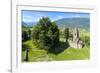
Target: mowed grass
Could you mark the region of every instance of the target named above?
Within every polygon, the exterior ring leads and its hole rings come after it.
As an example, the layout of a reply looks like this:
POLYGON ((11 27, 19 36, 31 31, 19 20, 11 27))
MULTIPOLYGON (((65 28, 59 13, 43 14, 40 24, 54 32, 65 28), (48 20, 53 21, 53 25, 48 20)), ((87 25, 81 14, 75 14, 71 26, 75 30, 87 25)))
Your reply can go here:
MULTIPOLYGON (((41 49, 39 49, 33 44, 32 40, 29 40, 23 43, 23 44, 28 46, 29 52, 28 53, 28 57, 30 62, 33 61, 38 61, 39 58, 43 58, 46 54, 46 51, 41 49)), ((25 51, 22 51, 22 61, 24 61, 25 55, 25 51)))
POLYGON ((79 49, 75 49, 70 47, 71 48, 68 48, 61 53, 55 56, 55 60, 59 61, 60 60, 82 60, 89 59, 89 49, 85 47, 80 50, 79 49))
MULTIPOLYGON (((23 43, 23 44, 28 46, 29 51, 28 54, 29 62, 37 62, 42 61, 40 62, 45 61, 55 61, 70 60, 84 60, 89 59, 90 53, 90 49, 86 47, 86 46, 81 49, 75 49, 71 47, 65 49, 65 50, 58 54, 50 53, 47 54, 47 51, 42 49, 37 48, 33 43, 32 40, 29 40, 23 43)), ((25 54, 24 50, 23 52, 22 50, 22 62, 24 62, 25 54)))

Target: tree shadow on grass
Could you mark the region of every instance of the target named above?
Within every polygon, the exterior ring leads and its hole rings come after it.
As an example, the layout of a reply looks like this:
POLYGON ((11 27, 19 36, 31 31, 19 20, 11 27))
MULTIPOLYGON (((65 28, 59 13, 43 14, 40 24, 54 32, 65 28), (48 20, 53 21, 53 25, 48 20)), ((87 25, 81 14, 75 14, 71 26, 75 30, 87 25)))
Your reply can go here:
POLYGON ((60 41, 58 45, 59 46, 56 46, 53 48, 49 50, 48 49, 48 53, 58 54, 62 52, 69 47, 69 42, 68 41, 64 42, 62 42, 60 41))

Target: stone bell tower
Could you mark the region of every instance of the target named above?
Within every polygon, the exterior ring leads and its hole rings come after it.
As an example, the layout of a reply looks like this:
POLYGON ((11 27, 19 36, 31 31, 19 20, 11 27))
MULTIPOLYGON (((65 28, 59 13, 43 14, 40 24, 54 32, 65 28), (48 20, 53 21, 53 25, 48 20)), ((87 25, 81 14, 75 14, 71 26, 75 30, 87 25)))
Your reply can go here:
POLYGON ((75 28, 73 32, 73 47, 79 49, 83 47, 83 41, 79 39, 79 32, 78 28, 75 28))
POLYGON ((74 48, 78 48, 78 46, 79 34, 78 28, 75 28, 73 32, 73 42, 74 48))

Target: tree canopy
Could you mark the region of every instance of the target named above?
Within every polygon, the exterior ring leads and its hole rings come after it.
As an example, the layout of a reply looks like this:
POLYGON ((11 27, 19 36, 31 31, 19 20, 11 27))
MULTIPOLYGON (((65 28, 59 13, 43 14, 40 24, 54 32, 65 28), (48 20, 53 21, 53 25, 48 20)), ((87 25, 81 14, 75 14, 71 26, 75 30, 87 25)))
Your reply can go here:
POLYGON ((59 31, 58 27, 55 22, 51 22, 51 21, 48 17, 44 17, 42 18, 41 18, 37 24, 38 25, 33 26, 32 34, 32 38, 34 42, 39 48, 44 49, 48 49, 46 50, 53 48, 58 45, 59 41, 59 31))

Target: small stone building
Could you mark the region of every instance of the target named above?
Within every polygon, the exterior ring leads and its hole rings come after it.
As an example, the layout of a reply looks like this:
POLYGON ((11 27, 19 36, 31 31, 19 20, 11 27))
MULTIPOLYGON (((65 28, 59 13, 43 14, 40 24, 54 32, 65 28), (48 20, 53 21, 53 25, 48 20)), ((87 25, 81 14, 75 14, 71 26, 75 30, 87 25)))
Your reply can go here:
POLYGON ((84 41, 80 40, 79 36, 79 32, 78 28, 75 28, 73 32, 73 47, 77 49, 81 49, 83 46, 83 42, 84 41))

